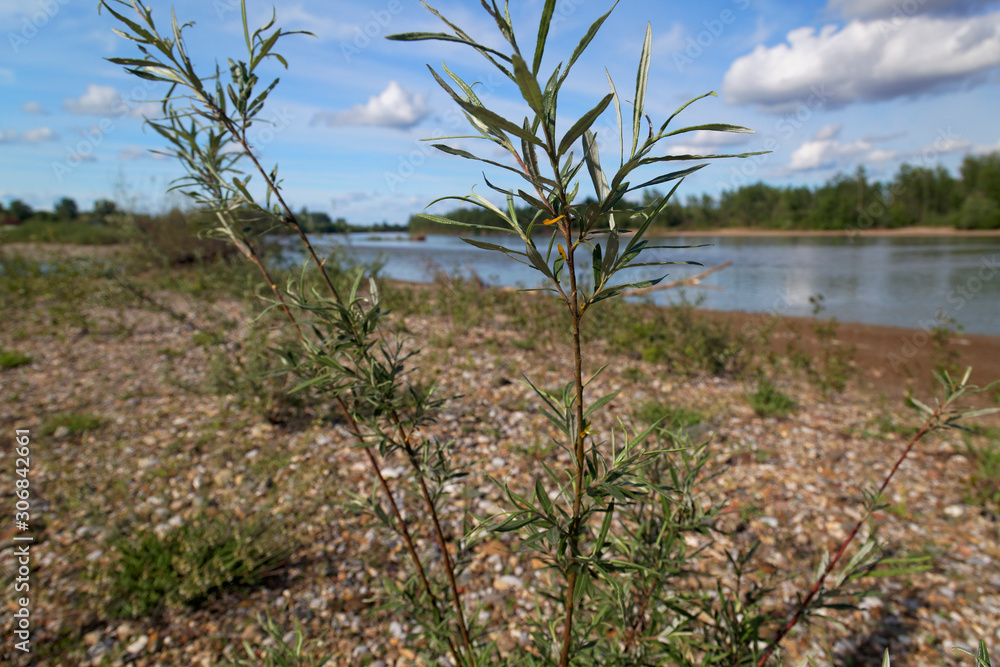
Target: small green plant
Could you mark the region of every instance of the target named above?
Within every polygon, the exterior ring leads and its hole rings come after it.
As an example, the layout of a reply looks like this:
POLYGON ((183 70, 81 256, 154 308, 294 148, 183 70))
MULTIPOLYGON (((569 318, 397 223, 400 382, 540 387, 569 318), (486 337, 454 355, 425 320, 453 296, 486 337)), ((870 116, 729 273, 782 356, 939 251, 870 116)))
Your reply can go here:
POLYGON ((43 435, 55 435, 59 429, 64 429, 67 435, 74 436, 100 428, 103 423, 103 419, 95 414, 70 412, 53 415, 44 420, 38 431, 43 435))
POLYGON ((32 361, 33 356, 19 352, 15 350, 8 350, 0 347, 0 368, 13 368, 28 364, 32 361))
POLYGON ((971 460, 973 471, 968 483, 969 493, 969 502, 973 504, 989 506, 1000 510, 1000 440, 995 429, 983 429, 977 439, 983 440, 983 444, 976 444, 973 437, 966 433, 963 437, 967 457, 971 460))
POLYGON ((247 642, 242 643, 247 657, 240 656, 230 657, 229 660, 232 667, 322 667, 332 660, 333 656, 320 658, 312 656, 305 647, 305 638, 300 624, 296 621, 293 632, 294 638, 289 642, 285 641, 286 634, 269 615, 259 618, 259 622, 271 645, 256 649, 247 642))
POLYGON ((217 515, 213 518, 200 516, 163 535, 152 529, 145 529, 133 534, 125 533, 114 539, 112 546, 118 557, 114 571, 110 575, 108 611, 111 615, 138 618, 157 614, 169 607, 196 606, 223 589, 254 586, 275 573, 287 559, 291 551, 287 538, 282 536, 272 519, 237 520, 217 515))
POLYGON ((792 414, 798 407, 797 403, 792 398, 780 391, 770 379, 762 376, 757 381, 753 391, 748 392, 747 396, 750 406, 758 416, 783 418, 792 414))
POLYGON ((932 349, 932 362, 936 371, 955 373, 961 369, 959 363, 961 355, 955 343, 955 339, 964 329, 953 317, 945 316, 943 311, 939 311, 935 318, 935 324, 930 332, 930 337, 932 349))

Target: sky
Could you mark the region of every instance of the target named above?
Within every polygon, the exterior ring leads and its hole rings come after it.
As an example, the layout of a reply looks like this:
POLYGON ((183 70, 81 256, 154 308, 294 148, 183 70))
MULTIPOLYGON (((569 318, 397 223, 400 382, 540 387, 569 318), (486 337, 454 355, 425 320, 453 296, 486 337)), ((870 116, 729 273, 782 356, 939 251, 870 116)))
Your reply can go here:
MULTIPOLYGON (((657 154, 772 151, 766 155, 740 160, 719 160, 687 179, 677 193, 682 197, 710 195, 760 181, 777 186, 815 185, 864 165, 873 180, 891 179, 901 164, 946 168, 956 175, 964 156, 1000 151, 1000 1, 974 0, 703 0, 697 3, 621 0, 586 53, 575 65, 560 98, 557 131, 560 135, 609 91, 605 69, 615 83, 628 120, 642 43, 648 21, 653 37, 646 110, 657 127, 685 101, 713 90, 719 94, 690 105, 670 127, 722 122, 751 127, 757 134, 686 133, 664 143, 657 154)), ((458 44, 386 41, 386 34, 447 29, 416 0, 294 0, 277 6, 277 24, 288 30, 310 30, 316 36, 285 36, 277 49, 290 63, 287 72, 274 60, 260 70, 261 79, 281 78, 250 138, 265 165, 279 164, 285 194, 297 211, 302 206, 356 223, 402 222, 438 197, 488 192, 479 164, 438 152, 422 139, 468 133, 455 104, 435 83, 426 64, 441 72, 442 62, 471 83, 488 107, 520 119, 529 112, 516 87, 473 51, 458 44)), ((165 142, 143 122, 156 115, 166 87, 136 79, 105 58, 138 56, 134 46, 111 31, 118 23, 93 0, 0 0, 0 202, 20 198, 36 209, 50 209, 60 197, 73 197, 85 211, 99 198, 155 213, 186 201, 167 189, 183 173, 171 159, 154 154, 165 142)), ((147 0, 162 30, 168 30, 171 5, 180 21, 195 23, 184 34, 197 67, 204 76, 231 57, 246 59, 238 0, 147 0)), ((558 0, 542 69, 546 73, 566 59, 591 23, 611 6, 609 0, 558 0)), ((486 45, 502 46, 494 22, 474 0, 439 0, 434 6, 486 45)), ((532 53, 543 0, 515 0, 509 9, 524 52, 532 53)), ((617 158, 617 125, 611 108, 596 124, 605 168, 617 158)), ((246 0, 252 28, 271 18, 271 3, 246 0)), ((505 160, 492 144, 459 138, 450 144, 505 160)), ((519 185, 498 171, 485 172, 497 185, 519 185)), ((593 192, 585 177, 580 192, 593 192)))

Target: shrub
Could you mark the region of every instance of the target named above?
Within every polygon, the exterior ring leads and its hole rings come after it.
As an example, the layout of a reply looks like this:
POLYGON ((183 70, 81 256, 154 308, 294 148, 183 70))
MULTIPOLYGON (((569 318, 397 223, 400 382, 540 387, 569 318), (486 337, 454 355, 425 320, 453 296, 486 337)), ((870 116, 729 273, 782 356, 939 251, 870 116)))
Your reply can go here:
POLYGON ((0 368, 13 368, 28 364, 32 361, 33 357, 15 350, 8 350, 0 347, 0 368))
POLYGON ((770 379, 762 377, 757 380, 755 389, 747 394, 750 405, 758 416, 784 418, 793 413, 798 407, 797 403, 790 397, 780 391, 770 379))
POLYGON ((112 546, 118 557, 116 567, 110 576, 108 612, 113 615, 137 618, 160 613, 168 607, 197 606, 219 591, 232 588, 255 586, 276 572, 289 556, 291 549, 272 519, 238 520, 221 515, 211 518, 202 515, 162 535, 153 529, 145 529, 132 534, 125 530, 113 539, 112 546))

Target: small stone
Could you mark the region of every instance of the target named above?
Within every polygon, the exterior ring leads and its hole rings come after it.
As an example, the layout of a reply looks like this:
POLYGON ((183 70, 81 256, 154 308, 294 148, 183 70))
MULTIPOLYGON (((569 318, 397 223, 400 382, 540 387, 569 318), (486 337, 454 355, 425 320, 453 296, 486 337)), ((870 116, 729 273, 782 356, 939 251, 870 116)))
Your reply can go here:
POLYGON ((514 588, 519 588, 523 587, 523 582, 519 577, 512 575, 504 575, 496 578, 493 586, 496 591, 505 591, 514 588))
POLYGON ((149 641, 148 637, 145 635, 141 635, 140 637, 126 647, 126 652, 132 655, 136 655, 142 652, 146 647, 149 641))
POLYGON ((54 438, 64 438, 70 434, 68 427, 64 426, 58 426, 53 434, 54 438))
POLYGON ((92 631, 84 634, 83 639, 85 646, 90 647, 94 646, 101 640, 102 634, 100 631, 92 631))
POLYGON ((964 513, 964 506, 960 505, 952 505, 944 509, 944 513, 949 516, 955 518, 961 517, 964 513))
POLYGON ((233 477, 233 473, 228 469, 224 469, 217 472, 213 477, 213 481, 216 486, 223 486, 227 485, 232 481, 233 477))

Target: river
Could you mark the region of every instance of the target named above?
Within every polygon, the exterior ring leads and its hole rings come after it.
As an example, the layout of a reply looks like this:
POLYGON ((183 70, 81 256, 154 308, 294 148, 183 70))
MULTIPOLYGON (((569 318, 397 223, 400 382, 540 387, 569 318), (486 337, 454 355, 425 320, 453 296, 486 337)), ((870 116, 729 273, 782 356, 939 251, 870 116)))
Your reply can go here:
MULTIPOLYGON (((730 260, 733 265, 704 279, 703 283, 720 289, 685 288, 686 299, 701 299, 702 308, 727 311, 768 312, 791 316, 812 315, 811 295, 823 295, 824 315, 843 321, 917 328, 928 326, 935 317, 952 318, 965 332, 1000 336, 1000 237, 929 236, 925 237, 873 236, 706 236, 653 238, 653 245, 712 245, 699 248, 650 250, 644 260, 697 261, 709 268, 730 260)), ((420 242, 397 233, 314 236, 318 251, 340 244, 356 262, 384 261, 380 276, 427 283, 438 270, 478 276, 490 285, 535 287, 541 284, 541 274, 498 253, 478 249, 451 235, 430 235, 420 242)), ((668 281, 693 276, 705 269, 695 266, 669 266, 656 269, 636 269, 627 279, 634 280, 669 274, 668 281)), ((649 293, 647 297, 662 305, 680 297, 677 288, 649 293)), ((490 236, 481 239, 519 250, 519 240, 513 236, 490 236)), ((589 258, 579 253, 589 273, 589 258)), ((547 240, 536 240, 544 253, 547 240)))

